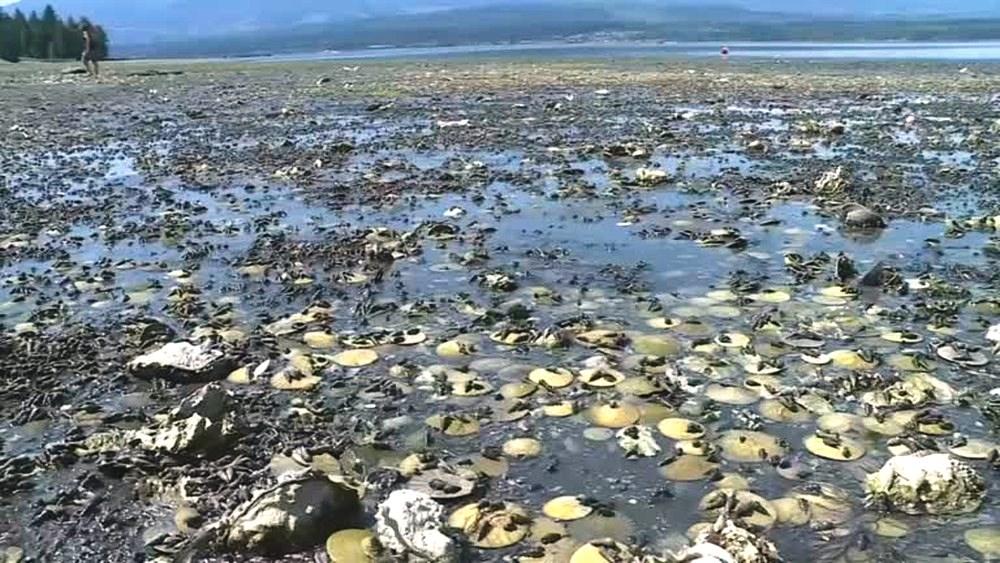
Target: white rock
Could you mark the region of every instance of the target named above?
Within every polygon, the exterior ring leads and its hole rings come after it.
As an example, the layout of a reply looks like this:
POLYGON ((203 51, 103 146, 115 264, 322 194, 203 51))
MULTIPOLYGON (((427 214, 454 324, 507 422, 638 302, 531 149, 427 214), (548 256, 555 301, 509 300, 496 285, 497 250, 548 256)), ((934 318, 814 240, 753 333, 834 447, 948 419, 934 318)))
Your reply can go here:
POLYGON ((770 563, 782 560, 775 546, 766 537, 757 535, 741 527, 723 511, 712 526, 705 529, 696 537, 692 545, 674 555, 674 560, 690 563, 770 563))
POLYGON ((230 372, 234 366, 226 359, 221 351, 214 349, 207 343, 196 345, 182 341, 165 344, 158 349, 135 358, 128 364, 128 368, 138 378, 161 378, 187 382, 203 381, 222 378, 230 372))
POLYGON ((816 192, 822 194, 835 194, 845 191, 849 186, 850 180, 846 171, 841 165, 827 171, 815 182, 814 187, 816 192))
POLYGON ((610 364, 606 356, 601 355, 596 355, 585 359, 583 362, 584 368, 594 369, 598 369, 603 368, 610 367, 610 364))
POLYGON ((971 466, 944 453, 917 452, 912 454, 896 456, 888 460, 880 470, 867 476, 865 484, 871 500, 885 502, 892 507, 909 514, 954 514, 971 512, 979 508, 985 493, 985 484, 982 478, 971 466))
POLYGON ((635 177, 638 184, 645 186, 654 186, 666 182, 668 178, 668 174, 665 170, 652 168, 638 168, 635 173, 635 177))
POLYGON ((989 328, 986 335, 986 339, 994 343, 993 352, 996 354, 1000 354, 1000 323, 989 328))
POLYGON ((691 546, 683 552, 683 556, 677 558, 689 563, 736 563, 735 559, 731 554, 721 547, 712 543, 706 542, 691 546))
POLYGON ((705 385, 703 379, 695 378, 696 383, 691 383, 691 378, 682 374, 676 365, 667 361, 664 371, 664 381, 671 387, 692 395, 697 395, 701 393, 705 385))
POLYGON ((408 556, 411 561, 457 562, 457 548, 453 540, 441 531, 443 515, 443 508, 428 495, 414 490, 404 489, 395 491, 379 506, 376 516, 375 533, 383 547, 400 557, 408 556))
POLYGON ((438 128, 466 127, 469 126, 470 122, 468 119, 464 119, 460 120, 441 120, 437 121, 438 128))
POLYGON ((636 425, 624 428, 618 431, 616 435, 619 446, 625 451, 626 457, 654 457, 662 450, 655 440, 649 427, 636 425))
POLYGON ((22 563, 24 556, 24 551, 21 547, 12 546, 8 547, 4 550, 4 557, 5 563, 22 563))
POLYGON ((457 206, 454 206, 445 211, 443 215, 448 218, 459 218, 463 216, 467 213, 465 209, 457 206))
POLYGON ((711 528, 704 531, 696 538, 694 547, 704 554, 704 562, 741 563, 762 563, 782 561, 776 548, 766 537, 757 535, 739 526, 735 522, 724 515, 720 515, 719 519, 711 528))

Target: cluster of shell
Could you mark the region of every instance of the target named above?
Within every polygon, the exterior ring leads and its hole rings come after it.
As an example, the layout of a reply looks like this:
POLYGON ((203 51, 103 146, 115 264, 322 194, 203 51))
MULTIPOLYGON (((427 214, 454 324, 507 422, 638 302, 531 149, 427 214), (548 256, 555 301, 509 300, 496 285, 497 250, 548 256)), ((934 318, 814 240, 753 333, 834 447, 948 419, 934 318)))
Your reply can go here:
MULTIPOLYGON (((643 331, 621 323, 576 315, 543 327, 530 316, 499 318, 488 330, 434 338, 418 326, 337 334, 330 328, 338 308, 323 302, 263 327, 290 347, 284 358, 236 367, 226 354, 226 341, 214 335, 195 344, 175 342, 156 347, 130 364, 136 376, 192 381, 225 377, 235 385, 266 383, 284 392, 306 393, 326 380, 363 379, 358 398, 373 401, 402 400, 421 392, 431 409, 411 453, 390 464, 404 486, 452 507, 446 526, 463 533, 473 549, 513 549, 517 561, 615 562, 671 557, 623 543, 623 536, 585 540, 589 531, 630 526, 613 504, 582 492, 550 498, 538 512, 490 494, 490 481, 506 476, 512 465, 543 456, 550 447, 542 438, 546 424, 577 424, 585 440, 616 440, 625 459, 650 459, 666 481, 712 483, 699 505, 705 519, 686 534, 703 551, 719 547, 736 561, 771 561, 778 555, 759 535, 776 526, 802 526, 839 531, 862 508, 849 492, 831 484, 805 480, 818 463, 849 463, 883 451, 895 456, 943 451, 957 459, 997 464, 997 445, 988 439, 962 437, 944 409, 956 403, 963 394, 940 375, 977 372, 991 363, 991 350, 956 339, 957 330, 930 320, 919 332, 898 326, 872 305, 858 317, 847 312, 860 295, 841 260, 820 260, 818 264, 836 267, 843 282, 814 290, 741 284, 711 291, 663 316, 646 307, 643 331), (767 466, 797 485, 780 498, 763 498, 739 469, 748 465, 767 466), (579 358, 538 365, 504 359, 499 355, 536 348, 579 358), (791 443, 764 430, 780 423, 811 429, 799 443, 791 443), (813 304, 814 317, 785 312, 794 299, 813 304), (741 317, 749 318, 746 332, 714 326, 741 317), (740 556, 739 538, 759 543, 750 556, 740 556), (451 455, 464 444, 471 444, 478 453, 451 455), (807 462, 795 452, 801 449, 815 457, 807 462), (440 362, 420 364, 418 359, 433 356, 440 362)), ((556 291, 541 287, 521 289, 515 276, 489 270, 471 280, 496 293, 519 297, 522 303, 559 308, 565 301, 556 291)), ((352 528, 334 533, 327 545, 336 561, 375 560, 380 552, 374 532, 352 528)), ((878 479, 869 481, 872 495, 907 513, 928 502, 877 489, 878 479)), ((936 512, 976 510, 984 493, 981 485, 946 493, 963 499, 936 512)), ((887 515, 867 522, 872 533, 888 536, 908 534, 908 524, 887 515)), ((177 448, 176 438, 139 431, 145 447, 177 448)), ((928 278, 903 280, 909 291, 930 293, 945 282, 928 278)), ((993 538, 983 548, 983 531, 970 530, 970 545, 987 553, 997 547, 993 538)), ((1000 301, 981 300, 971 304, 980 314, 996 317, 1000 301)), ((189 414, 183 407, 162 424, 168 429, 189 414)), ((332 458, 325 471, 340 475, 342 463, 332 458)), ((788 266, 803 270, 804 260, 790 256, 788 266)), ((308 418, 305 404, 293 409, 308 418)), ((305 466, 325 467, 313 458, 305 466)), ((215 429, 228 435, 229 424, 215 429)))

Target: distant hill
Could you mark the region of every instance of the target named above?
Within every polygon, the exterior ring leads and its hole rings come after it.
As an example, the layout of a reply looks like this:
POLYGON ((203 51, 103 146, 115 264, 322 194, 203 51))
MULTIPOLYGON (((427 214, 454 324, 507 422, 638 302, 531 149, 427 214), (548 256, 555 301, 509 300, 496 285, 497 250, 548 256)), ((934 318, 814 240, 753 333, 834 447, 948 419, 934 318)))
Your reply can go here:
POLYGON ((118 40, 125 43, 145 42, 166 38, 213 35, 252 30, 284 28, 301 24, 338 22, 357 19, 444 10, 489 4, 497 0, 210 0, 19 0, 5 9, 41 12, 45 5, 50 3, 61 13, 86 15, 92 19, 104 22, 118 40))
POLYGON ((607 32, 680 40, 750 39, 835 40, 870 39, 967 39, 1000 38, 1000 29, 991 18, 1000 18, 1000 0, 716 0, 210 0, 22 0, 4 9, 40 10, 50 1, 62 15, 85 15, 103 24, 110 34, 115 55, 204 55, 325 48, 339 49, 377 44, 409 45, 532 40, 607 32))
MULTIPOLYGON (((479 8, 493 4, 506 8, 538 3, 536 0, 202 0, 21 0, 6 9, 41 10, 50 1, 60 13, 86 15, 105 24, 117 44, 143 43, 162 39, 225 34, 244 31, 285 29, 302 24, 333 23, 359 19, 479 8)), ((604 9, 614 12, 631 11, 640 17, 653 16, 677 6, 698 7, 725 3, 742 10, 799 15, 832 16, 858 18, 890 14, 922 15, 937 14, 952 16, 1000 16, 1000 0, 726 0, 720 1, 678 0, 548 0, 547 5, 563 7, 561 17, 572 17, 574 11, 604 9)))

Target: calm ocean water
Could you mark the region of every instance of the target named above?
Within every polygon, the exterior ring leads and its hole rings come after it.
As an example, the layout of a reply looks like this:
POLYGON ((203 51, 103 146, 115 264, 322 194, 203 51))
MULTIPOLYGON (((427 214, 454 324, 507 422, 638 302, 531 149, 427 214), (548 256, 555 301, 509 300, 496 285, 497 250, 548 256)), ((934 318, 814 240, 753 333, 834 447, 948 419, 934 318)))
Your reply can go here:
MULTIPOLYGON (((458 58, 481 57, 530 58, 612 58, 719 57, 721 44, 716 43, 557 43, 553 42, 506 45, 473 45, 469 46, 404 48, 380 47, 350 51, 332 51, 286 54, 257 58, 261 60, 298 60, 400 58, 458 58)), ((887 42, 853 43, 759 42, 736 42, 728 44, 730 58, 846 60, 932 60, 955 61, 1000 61, 1000 40, 979 42, 887 42)))

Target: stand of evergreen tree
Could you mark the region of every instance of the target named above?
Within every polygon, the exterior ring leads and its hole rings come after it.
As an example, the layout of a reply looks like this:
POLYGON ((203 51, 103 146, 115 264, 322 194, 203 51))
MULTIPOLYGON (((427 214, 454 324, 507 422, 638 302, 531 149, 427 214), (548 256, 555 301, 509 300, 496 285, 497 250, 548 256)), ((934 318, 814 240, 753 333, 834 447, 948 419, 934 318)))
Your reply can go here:
POLYGON ((101 26, 92 24, 85 18, 78 20, 70 17, 65 20, 59 17, 51 5, 45 7, 40 17, 34 10, 27 17, 19 10, 15 10, 13 14, 8 14, 0 8, 0 59, 16 63, 22 58, 30 58, 47 60, 80 58, 84 48, 83 28, 89 25, 91 30, 92 44, 98 58, 103 59, 107 57, 109 41, 107 35, 101 26))

